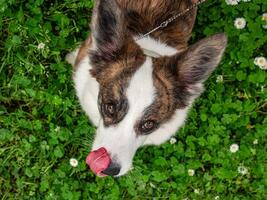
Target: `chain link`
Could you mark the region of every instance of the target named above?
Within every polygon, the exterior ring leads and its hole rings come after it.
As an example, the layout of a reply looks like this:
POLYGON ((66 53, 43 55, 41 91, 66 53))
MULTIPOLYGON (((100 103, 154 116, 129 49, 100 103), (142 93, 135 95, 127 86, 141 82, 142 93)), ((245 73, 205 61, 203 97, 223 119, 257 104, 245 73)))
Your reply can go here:
POLYGON ((139 36, 136 40, 139 40, 150 35, 151 34, 160 29, 162 29, 166 27, 172 22, 178 18, 184 15, 197 7, 201 4, 205 2, 207 0, 199 0, 198 2, 189 7, 185 10, 175 15, 163 22, 157 27, 143 35, 139 36))

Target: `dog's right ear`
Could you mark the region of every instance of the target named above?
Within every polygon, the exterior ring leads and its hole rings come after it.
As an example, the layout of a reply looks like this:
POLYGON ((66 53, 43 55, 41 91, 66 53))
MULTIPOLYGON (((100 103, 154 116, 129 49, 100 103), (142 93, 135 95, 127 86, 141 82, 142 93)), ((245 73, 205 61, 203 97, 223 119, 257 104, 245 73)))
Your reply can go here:
POLYGON ((96 0, 96 4, 94 9, 91 27, 92 32, 93 46, 93 51, 90 56, 91 56, 91 61, 96 63, 100 61, 111 61, 119 50, 120 50, 123 44, 124 39, 125 35, 124 31, 125 25, 124 14, 115 0, 96 0))

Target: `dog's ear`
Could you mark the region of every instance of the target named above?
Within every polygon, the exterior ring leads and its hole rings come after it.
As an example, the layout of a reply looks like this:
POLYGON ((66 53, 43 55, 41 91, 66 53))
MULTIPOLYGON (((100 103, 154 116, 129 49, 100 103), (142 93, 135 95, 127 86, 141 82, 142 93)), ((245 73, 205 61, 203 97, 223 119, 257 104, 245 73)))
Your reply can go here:
POLYGON ((221 33, 222 34, 217 34, 207 38, 203 39, 190 47, 184 52, 176 58, 176 62, 178 62, 176 69, 176 74, 178 82, 190 89, 194 89, 196 85, 200 86, 205 81, 218 65, 221 59, 227 44, 227 39, 226 35, 221 33))
POLYGON ((91 26, 93 43, 94 50, 91 56, 92 61, 96 60, 108 61, 113 59, 113 58, 122 46, 124 39, 125 34, 123 29, 125 28, 124 22, 125 22, 124 18, 124 14, 117 4, 116 0, 97 0, 96 3, 93 14, 92 22, 91 26))

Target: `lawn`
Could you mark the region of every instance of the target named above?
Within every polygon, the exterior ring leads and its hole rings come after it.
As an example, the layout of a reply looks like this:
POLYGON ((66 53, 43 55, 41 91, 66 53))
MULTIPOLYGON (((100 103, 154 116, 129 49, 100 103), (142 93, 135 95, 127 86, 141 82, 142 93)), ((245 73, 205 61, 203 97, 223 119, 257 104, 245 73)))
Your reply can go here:
POLYGON ((264 57, 267 57, 267 18, 262 14, 267 13, 267 0, 240 1, 228 0, 208 1, 199 8, 197 20, 190 43, 220 31, 228 34, 229 42, 225 55, 220 65, 206 83, 206 90, 192 108, 186 124, 171 141, 159 147, 146 147, 139 150, 134 160, 134 169, 126 176, 119 178, 98 178, 90 172, 85 163, 85 158, 89 152, 95 130, 82 110, 75 95, 72 79, 72 68, 64 60, 66 54, 84 40, 90 31, 88 26, 93 6, 92 0, 64 0, 60 1, 28 0, 0 0, 0 121, 0 200, 11 199, 56 199, 60 200, 93 199, 168 199, 179 200, 185 199, 258 200, 267 199, 267 72, 264 57), (78 167, 71 167, 70 158, 78 159, 78 167))

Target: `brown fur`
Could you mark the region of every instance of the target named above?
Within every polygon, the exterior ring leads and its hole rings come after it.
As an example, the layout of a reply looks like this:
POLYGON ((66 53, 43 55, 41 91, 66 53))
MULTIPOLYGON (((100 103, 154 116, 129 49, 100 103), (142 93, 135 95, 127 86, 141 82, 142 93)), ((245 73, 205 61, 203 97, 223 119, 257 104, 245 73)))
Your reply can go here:
POLYGON ((82 44, 79 49, 79 51, 75 61, 74 69, 75 71, 77 67, 83 59, 87 56, 88 56, 88 52, 90 47, 92 43, 92 39, 90 35, 82 44))
POLYGON ((140 47, 130 38, 129 38, 125 41, 123 46, 117 54, 115 55, 113 60, 108 62, 104 62, 97 65, 96 67, 91 70, 91 74, 95 77, 100 84, 100 85, 104 85, 109 84, 115 79, 123 73, 134 73, 143 63, 145 59, 145 56, 142 51, 140 47))
MULTIPOLYGON (((118 3, 125 12, 126 14, 126 20, 128 25, 128 29, 132 31, 133 34, 143 34, 148 32, 153 29, 159 25, 164 21, 190 7, 193 3, 189 0, 144 0, 140 1, 130 0, 117 0, 118 3)), ((152 34, 151 33, 151 37, 161 40, 161 42, 165 43, 180 50, 182 49, 186 49, 188 40, 189 40, 195 20, 196 14, 196 8, 194 10, 188 13, 184 16, 177 19, 171 23, 167 27, 162 30, 159 30, 152 34)))

